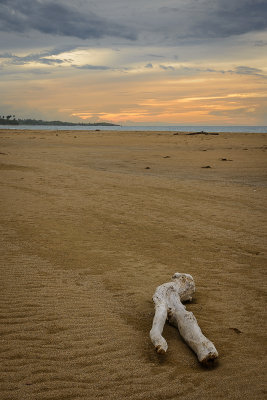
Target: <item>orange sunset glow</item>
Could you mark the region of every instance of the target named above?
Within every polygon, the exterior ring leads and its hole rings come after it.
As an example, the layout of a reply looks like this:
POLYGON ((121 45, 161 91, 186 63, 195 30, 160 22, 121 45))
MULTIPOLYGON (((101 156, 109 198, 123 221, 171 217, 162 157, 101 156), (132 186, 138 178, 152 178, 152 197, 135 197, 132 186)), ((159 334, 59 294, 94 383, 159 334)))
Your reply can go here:
MULTIPOLYGON (((82 122, 103 121, 126 125, 206 124, 211 125, 263 125, 267 123, 266 116, 267 91, 266 86, 267 66, 265 47, 267 43, 266 29, 254 27, 245 29, 245 20, 250 17, 244 13, 242 22, 236 19, 237 26, 230 31, 224 32, 220 25, 211 32, 204 30, 205 23, 203 15, 194 13, 181 1, 181 10, 168 8, 167 2, 156 1, 152 12, 144 3, 143 13, 140 19, 144 21, 150 17, 148 25, 142 25, 129 14, 124 14, 126 21, 131 21, 130 28, 118 24, 112 35, 103 24, 101 32, 81 31, 65 33, 63 25, 61 35, 55 32, 45 33, 37 27, 25 28, 15 41, 10 31, 4 31, 0 43, 3 49, 0 58, 2 79, 0 83, 1 97, 1 113, 13 113, 19 116, 82 122), (191 30, 177 26, 174 19, 173 13, 179 19, 187 18, 191 30), (200 23, 204 24, 201 34, 197 34, 197 27, 200 23), (5 49, 9 42, 9 50, 5 49)), ((102 11, 108 21, 108 11, 103 8, 107 3, 103 0, 91 10, 95 13, 102 11)), ((66 2, 66 12, 69 12, 76 3, 66 2)), ((115 18, 114 10, 109 4, 110 19, 115 18)), ((220 23, 224 23, 219 8, 217 18, 220 23)), ((130 5, 132 12, 138 13, 135 5, 130 5)), ((84 6, 85 15, 91 9, 84 6)), ((234 14, 234 7, 230 7, 234 14)))

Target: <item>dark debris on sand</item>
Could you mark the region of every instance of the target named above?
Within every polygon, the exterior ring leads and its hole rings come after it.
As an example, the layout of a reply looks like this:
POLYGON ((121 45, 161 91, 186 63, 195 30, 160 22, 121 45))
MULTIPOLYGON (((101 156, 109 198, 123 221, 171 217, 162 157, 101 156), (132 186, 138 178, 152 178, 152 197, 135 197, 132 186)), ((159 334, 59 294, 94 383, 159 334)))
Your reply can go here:
POLYGON ((219 135, 219 133, 211 132, 199 131, 201 132, 193 132, 186 134, 191 136, 194 135, 219 135))

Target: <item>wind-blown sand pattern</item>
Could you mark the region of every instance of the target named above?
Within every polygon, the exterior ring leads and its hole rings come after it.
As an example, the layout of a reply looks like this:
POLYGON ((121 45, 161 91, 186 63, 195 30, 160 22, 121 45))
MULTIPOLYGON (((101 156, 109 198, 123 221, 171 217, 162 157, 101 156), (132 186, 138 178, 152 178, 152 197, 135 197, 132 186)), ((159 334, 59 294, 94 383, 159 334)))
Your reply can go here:
POLYGON ((266 279, 266 200, 267 134, 247 134, 193 135, 152 132, 126 132, 22 131, 0 130, 1 232, 1 307, 0 400, 128 399, 135 400, 186 399, 266 399, 265 312, 266 279), (203 332, 215 344, 220 356, 214 368, 207 370, 199 364, 195 355, 181 339, 174 327, 166 326, 163 332, 170 348, 164 356, 156 354, 149 337, 154 311, 152 297, 156 287, 165 282, 176 271, 188 273, 194 277, 197 290, 192 303, 186 308, 194 313, 203 332))

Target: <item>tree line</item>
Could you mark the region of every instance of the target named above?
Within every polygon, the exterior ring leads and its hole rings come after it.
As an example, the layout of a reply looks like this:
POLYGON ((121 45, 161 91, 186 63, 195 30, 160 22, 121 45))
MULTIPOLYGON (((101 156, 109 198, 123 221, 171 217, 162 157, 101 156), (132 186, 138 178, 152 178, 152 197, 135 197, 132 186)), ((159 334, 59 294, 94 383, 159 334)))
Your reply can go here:
POLYGON ((16 121, 15 115, 10 115, 4 116, 5 115, 1 116, 0 117, 0 125, 18 125, 19 123, 17 119, 16 121))
POLYGON ((54 121, 46 121, 33 119, 27 118, 29 119, 16 119, 15 115, 9 115, 5 116, 0 116, 0 125, 46 125, 55 126, 53 125, 60 126, 120 126, 118 125, 106 122, 88 123, 74 123, 70 122, 54 121))

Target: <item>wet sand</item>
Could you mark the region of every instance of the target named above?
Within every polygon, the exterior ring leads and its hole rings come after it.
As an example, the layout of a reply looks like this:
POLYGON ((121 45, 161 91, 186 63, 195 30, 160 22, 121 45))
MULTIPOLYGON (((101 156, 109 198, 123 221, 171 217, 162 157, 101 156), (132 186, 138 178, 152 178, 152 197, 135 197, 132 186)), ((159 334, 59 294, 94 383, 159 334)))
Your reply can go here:
POLYGON ((266 379, 266 302, 266 232, 267 134, 222 133, 217 136, 177 134, 171 132, 39 131, 0 130, 1 234, 0 270, 1 276, 0 302, 1 306, 0 400, 127 399, 131 400, 201 399, 265 399, 267 394, 266 379), (202 368, 194 354, 181 339, 176 329, 167 325, 163 333, 170 346, 165 356, 156 353, 149 339, 149 332, 154 314, 152 296, 157 286, 168 281, 175 271, 192 274, 196 283, 196 294, 187 309, 194 313, 203 332, 216 346, 220 357, 212 369, 202 368))

